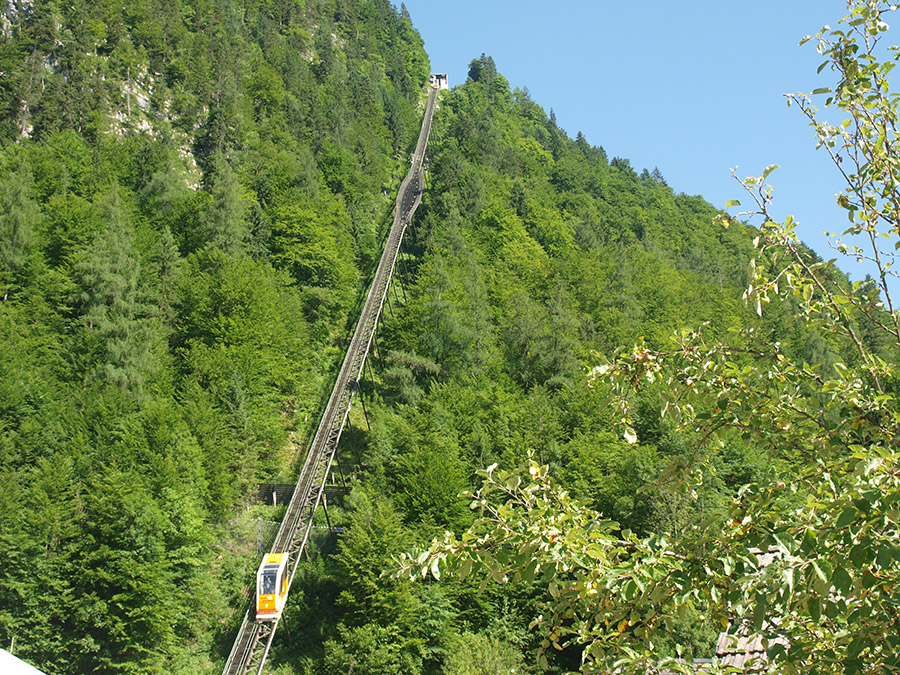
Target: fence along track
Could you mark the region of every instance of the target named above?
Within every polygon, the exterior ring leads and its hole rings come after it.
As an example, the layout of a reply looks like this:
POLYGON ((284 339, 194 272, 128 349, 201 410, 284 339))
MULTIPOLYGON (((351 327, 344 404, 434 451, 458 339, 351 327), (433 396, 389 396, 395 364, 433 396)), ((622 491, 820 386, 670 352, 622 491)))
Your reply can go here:
MULTIPOLYGON (((396 202, 393 223, 365 303, 326 408, 312 443, 292 497, 271 550, 288 553, 288 592, 309 539, 315 513, 321 502, 343 428, 348 418, 353 397, 358 387, 390 284, 405 231, 421 199, 424 182, 423 162, 438 90, 432 89, 429 95, 422 126, 410 170, 401 185, 396 202)), ((256 622, 254 615, 254 595, 251 600, 222 675, 242 675, 253 672, 261 675, 280 618, 269 622, 256 622)))

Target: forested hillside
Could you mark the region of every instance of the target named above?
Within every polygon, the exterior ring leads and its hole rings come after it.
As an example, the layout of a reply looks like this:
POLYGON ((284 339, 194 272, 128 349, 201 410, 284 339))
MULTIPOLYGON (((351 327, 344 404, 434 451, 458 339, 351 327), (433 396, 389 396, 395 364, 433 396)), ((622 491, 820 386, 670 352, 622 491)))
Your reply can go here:
POLYGON ((231 642, 230 619, 255 558, 255 530, 235 534, 229 525, 255 493, 257 481, 291 474, 341 356, 346 324, 369 275, 418 131, 429 58, 408 16, 385 1, 287 2, 156 1, 116 3, 7 2, 0 42, 0 355, 0 644, 49 673, 128 672, 217 672, 231 642))
MULTIPOLYGON (((408 14, 383 0, 150 0, 126 3, 7 2, 0 54, 0 645, 48 672, 220 672, 245 603, 241 593, 257 563, 254 518, 277 519, 278 510, 253 504, 259 481, 293 479, 326 398, 376 258, 421 120, 429 61, 408 14)), ((856 359, 849 340, 826 337, 797 318, 798 299, 771 301, 762 317, 741 296, 755 278, 755 230, 737 221, 726 227, 702 197, 674 193, 658 170, 639 169, 577 135, 573 141, 525 90, 512 89, 488 55, 473 59, 468 80, 440 97, 429 144, 426 192, 402 258, 402 279, 379 331, 374 381, 364 383, 371 429, 358 410, 341 446, 342 466, 353 478, 351 495, 328 509, 341 534, 321 537, 310 561, 301 565, 269 665, 280 674, 537 672, 544 634, 529 627, 541 611, 542 589, 528 582, 485 586, 460 578, 416 584, 384 573, 398 556, 448 531, 461 535, 478 517, 464 493, 482 484, 475 472, 495 463, 512 470, 534 458, 571 495, 638 536, 683 531, 726 508, 739 486, 776 475, 763 443, 732 438, 702 451, 712 472, 689 494, 666 489, 664 468, 697 455, 698 433, 658 414, 663 382, 652 382, 632 397, 633 415, 624 438, 609 390, 586 372, 637 342, 654 354, 678 349, 677 331, 700 328, 711 341, 749 328, 792 360, 825 368, 856 359)), ((709 656, 719 627, 687 610, 658 647, 709 656)), ((581 649, 552 650, 544 666, 557 673, 580 668, 581 649)))
MULTIPOLYGON (((791 305, 771 306, 763 319, 740 298, 748 283, 754 233, 740 222, 724 228, 703 198, 673 193, 658 170, 638 170, 578 137, 572 141, 524 90, 512 90, 489 56, 472 61, 468 80, 442 97, 431 133, 429 179, 408 264, 414 281, 398 294, 402 307, 387 319, 380 340, 373 428, 343 447, 345 460, 358 465, 358 475, 335 554, 307 568, 287 613, 293 642, 283 641, 276 657, 304 672, 331 673, 357 672, 535 672, 544 634, 529 627, 541 611, 542 587, 528 583, 480 586, 454 578, 417 585, 381 573, 397 565, 390 559, 450 530, 461 534, 477 517, 463 493, 481 484, 475 472, 495 463, 509 470, 526 465, 530 454, 577 498, 638 534, 685 530, 723 508, 740 485, 770 477, 773 469, 761 450, 736 440, 720 446, 709 459, 718 471, 701 485, 697 498, 673 496, 657 479, 674 458, 691 458, 698 438, 658 415, 659 386, 641 394, 634 423, 637 443, 622 438, 607 387, 589 386, 585 370, 642 339, 649 350, 674 349, 678 330, 702 326, 711 339, 752 326, 799 360, 830 363, 839 350, 790 317, 791 305)), ((700 657, 713 654, 718 629, 690 611, 664 640, 659 653, 673 653, 676 642, 700 657)), ((554 672, 578 669, 582 652, 575 648, 550 653, 546 666, 554 672)))
POLYGON ((635 174, 626 162, 563 139, 521 91, 512 95, 487 58, 473 61, 469 81, 449 99, 429 204, 431 231, 414 296, 425 310, 397 333, 398 361, 416 364, 412 349, 427 355, 433 377, 399 393, 417 404, 383 411, 394 431, 376 440, 375 453, 389 453, 388 469, 371 484, 388 486, 403 518, 425 515, 438 532, 425 550, 411 546, 387 565, 397 579, 417 581, 421 593, 438 588, 452 598, 464 623, 469 608, 452 589, 480 587, 506 593, 489 614, 496 636, 518 619, 518 638, 543 669, 600 673, 893 673, 900 667, 900 554, 899 374, 900 314, 893 298, 900 204, 895 173, 900 154, 896 125, 900 104, 889 79, 899 53, 884 42, 898 6, 879 0, 850 0, 840 22, 800 41, 815 45, 832 86, 787 96, 813 128, 816 144, 847 181, 836 199, 848 218, 835 252, 867 265, 873 276, 852 280, 802 244, 793 218, 779 222, 771 213, 773 166, 742 180, 745 213, 760 224, 753 232, 733 216, 713 214, 700 200, 671 195, 657 174, 635 174), (472 467, 484 463, 471 494, 472 521, 422 497, 430 466, 446 462, 462 487, 472 467), (570 363, 594 363, 579 383, 570 363), (441 306, 440 321, 429 320, 427 308, 441 306), (742 309, 736 290, 742 282, 748 307, 742 309), (458 195, 440 184, 464 185, 458 195))

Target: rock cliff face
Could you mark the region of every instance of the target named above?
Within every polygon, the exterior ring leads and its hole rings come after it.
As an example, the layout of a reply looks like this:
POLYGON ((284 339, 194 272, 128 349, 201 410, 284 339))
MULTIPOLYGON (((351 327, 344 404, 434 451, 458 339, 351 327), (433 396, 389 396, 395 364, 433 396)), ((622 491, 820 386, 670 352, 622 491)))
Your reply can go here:
POLYGON ((31 13, 33 6, 33 0, 7 0, 6 4, 5 15, 6 19, 10 22, 15 22, 20 15, 24 17, 31 13))

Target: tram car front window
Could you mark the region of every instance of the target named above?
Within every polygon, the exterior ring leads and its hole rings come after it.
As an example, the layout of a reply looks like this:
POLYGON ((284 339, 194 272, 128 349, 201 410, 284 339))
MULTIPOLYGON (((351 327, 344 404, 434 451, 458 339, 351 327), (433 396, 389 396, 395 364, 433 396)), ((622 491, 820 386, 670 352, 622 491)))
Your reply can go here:
POLYGON ((259 594, 274 594, 275 586, 276 570, 274 569, 263 571, 262 580, 263 578, 262 588, 259 594))

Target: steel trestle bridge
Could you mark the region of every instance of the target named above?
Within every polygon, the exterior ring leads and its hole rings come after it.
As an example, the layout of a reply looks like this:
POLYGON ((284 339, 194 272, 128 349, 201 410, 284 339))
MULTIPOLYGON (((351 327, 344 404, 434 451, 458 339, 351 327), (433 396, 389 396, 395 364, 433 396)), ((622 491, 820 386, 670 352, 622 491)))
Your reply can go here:
MULTIPOLYGON (((393 223, 381 258, 337 379, 271 550, 288 554, 288 590, 292 583, 302 555, 308 543, 316 511, 322 503, 327 479, 334 463, 339 440, 348 418, 353 397, 359 386, 392 278, 405 232, 421 200, 424 183, 423 162, 438 90, 431 88, 422 126, 409 172, 402 183, 397 197, 393 223)), ((256 621, 255 616, 255 602, 250 602, 222 675, 261 675, 281 616, 272 621, 256 621)))

